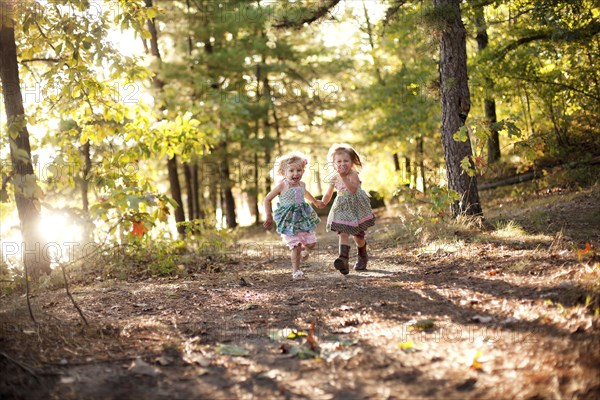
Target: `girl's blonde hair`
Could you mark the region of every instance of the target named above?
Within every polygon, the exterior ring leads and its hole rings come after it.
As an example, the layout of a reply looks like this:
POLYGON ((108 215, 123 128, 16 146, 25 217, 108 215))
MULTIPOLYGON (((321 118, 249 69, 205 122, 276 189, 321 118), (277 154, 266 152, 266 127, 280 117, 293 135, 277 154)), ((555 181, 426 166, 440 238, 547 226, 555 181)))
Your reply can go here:
POLYGON ((289 165, 298 164, 303 165, 303 169, 308 163, 308 157, 304 153, 297 151, 292 151, 281 156, 277 158, 275 162, 274 171, 277 175, 281 177, 285 176, 285 170, 289 165))
POLYGON ((327 159, 329 162, 333 163, 335 155, 343 152, 347 154, 350 158, 354 166, 356 166, 359 171, 362 167, 362 165, 360 157, 357 151, 353 147, 348 144, 344 143, 336 143, 331 146, 328 152, 327 159))

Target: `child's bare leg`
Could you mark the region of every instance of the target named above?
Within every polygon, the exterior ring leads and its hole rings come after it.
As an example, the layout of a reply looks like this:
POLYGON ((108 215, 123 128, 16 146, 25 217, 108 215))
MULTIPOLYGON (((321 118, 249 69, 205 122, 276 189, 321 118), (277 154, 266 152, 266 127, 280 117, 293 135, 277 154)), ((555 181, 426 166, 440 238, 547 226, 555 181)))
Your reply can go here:
POLYGON ((362 237, 357 236, 353 236, 354 241, 356 244, 358 248, 364 247, 366 243, 364 236, 362 237))
POLYGON ((301 250, 302 248, 300 244, 291 249, 291 260, 292 264, 293 272, 299 271, 300 261, 300 256, 301 250))
POLYGON ((310 251, 315 247, 316 243, 312 243, 310 244, 304 244, 302 245, 302 249, 300 255, 302 261, 305 261, 310 255, 310 251))
POLYGON ((347 233, 340 233, 339 236, 339 244, 342 245, 349 245, 349 234, 347 233))

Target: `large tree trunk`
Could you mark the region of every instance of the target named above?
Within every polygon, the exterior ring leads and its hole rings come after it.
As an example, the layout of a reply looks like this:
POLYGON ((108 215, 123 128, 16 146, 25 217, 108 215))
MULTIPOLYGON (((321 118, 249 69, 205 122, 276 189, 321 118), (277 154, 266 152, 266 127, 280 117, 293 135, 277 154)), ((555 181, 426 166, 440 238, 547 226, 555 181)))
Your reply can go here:
MULTIPOLYGON (((177 230, 179 234, 185 234, 185 228, 182 224, 185 220, 184 207, 181 192, 181 186, 179 181, 177 156, 175 156, 167 160, 167 168, 170 185, 171 196, 177 205, 174 213, 177 226, 177 230)), ((158 32, 153 18, 146 21, 148 29, 151 35, 150 42, 150 51, 153 56, 157 58, 159 67, 160 67, 162 61, 158 45, 158 32)), ((157 94, 163 90, 164 82, 156 74, 153 78, 153 85, 157 91, 157 94)), ((145 0, 146 7, 153 7, 153 0, 145 0)))
MULTIPOLYGON (((487 26, 484 14, 484 5, 474 7, 475 18, 475 24, 477 31, 476 39, 478 44, 478 50, 483 51, 488 45, 488 41, 487 26)), ((490 128, 490 137, 488 141, 488 164, 491 164, 500 159, 501 154, 499 138, 499 134, 497 130, 490 128)), ((487 122, 490 126, 497 121, 496 108, 496 104, 494 98, 490 97, 486 97, 484 101, 484 109, 487 122)), ((493 87, 493 80, 487 76, 485 78, 487 88, 490 89, 493 87)))
POLYGON ((455 141, 453 137, 464 123, 470 110, 470 96, 467 77, 466 31, 461 19, 460 0, 433 0, 434 7, 438 8, 442 27, 440 34, 440 60, 439 71, 441 91, 442 118, 441 125, 441 134, 447 171, 448 185, 449 189, 456 191, 460 195, 460 199, 452 204, 452 212, 455 217, 462 214, 471 215, 482 215, 482 210, 478 194, 476 178, 468 176, 461 166, 461 161, 467 157, 473 156, 469 138, 465 142, 455 141))
POLYGON ((13 172, 12 179, 15 195, 15 200, 18 212, 23 243, 21 248, 24 264, 33 284, 37 284, 41 273, 51 274, 50 261, 46 255, 45 241, 39 231, 39 222, 41 217, 39 196, 41 191, 37 188, 37 182, 32 163, 29 135, 26 124, 23 101, 20 85, 14 29, 14 22, 6 17, 12 13, 2 15, 0 34, 0 77, 7 120, 7 128, 13 172))

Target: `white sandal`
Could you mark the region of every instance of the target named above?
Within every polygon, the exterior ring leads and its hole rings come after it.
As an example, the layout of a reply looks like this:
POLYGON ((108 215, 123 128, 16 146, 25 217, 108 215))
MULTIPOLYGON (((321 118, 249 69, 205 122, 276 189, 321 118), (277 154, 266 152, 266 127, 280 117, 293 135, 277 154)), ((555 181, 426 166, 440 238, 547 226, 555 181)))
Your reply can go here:
POLYGON ((292 277, 295 281, 296 280, 304 279, 304 273, 300 270, 293 272, 292 277))

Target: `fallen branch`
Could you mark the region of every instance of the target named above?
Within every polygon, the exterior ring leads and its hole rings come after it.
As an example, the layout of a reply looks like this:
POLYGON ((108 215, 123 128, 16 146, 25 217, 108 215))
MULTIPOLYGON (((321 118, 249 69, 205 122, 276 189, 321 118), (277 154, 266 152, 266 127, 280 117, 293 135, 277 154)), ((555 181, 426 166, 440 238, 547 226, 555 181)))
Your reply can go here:
MULTIPOLYGON (((492 182, 483 183, 478 185, 478 190, 485 190, 492 189, 503 186, 512 185, 533 180, 541 177, 545 174, 540 170, 534 170, 524 173, 520 174, 507 178, 492 182)), ((600 164, 600 156, 585 162, 580 162, 578 161, 556 166, 549 169, 548 172, 550 172, 558 168, 570 168, 575 167, 579 165, 596 165, 600 164)))
POLYGON ((72 303, 78 312, 80 316, 86 325, 87 326, 89 326, 88 322, 79 306, 74 299, 71 294, 69 290, 68 280, 66 274, 65 269, 63 265, 61 265, 61 268, 65 284, 65 288, 66 292, 72 303))
POLYGON ((14 359, 3 352, 0 351, 0 355, 2 356, 13 363, 18 366, 22 369, 27 372, 35 378, 38 382, 39 383, 41 383, 39 378, 38 376, 33 369, 22 363, 14 359))
POLYGON ((543 176, 543 172, 534 170, 526 173, 516 175, 512 177, 499 180, 498 181, 485 183, 478 185, 478 190, 484 190, 493 189, 498 187, 516 184, 536 179, 543 176))

